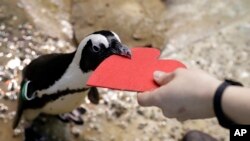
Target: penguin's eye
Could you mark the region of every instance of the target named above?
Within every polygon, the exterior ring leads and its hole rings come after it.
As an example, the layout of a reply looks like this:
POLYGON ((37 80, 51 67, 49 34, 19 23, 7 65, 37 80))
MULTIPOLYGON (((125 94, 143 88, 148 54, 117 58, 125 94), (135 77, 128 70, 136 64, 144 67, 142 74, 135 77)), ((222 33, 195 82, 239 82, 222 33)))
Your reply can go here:
POLYGON ((93 53, 94 52, 98 52, 102 49, 98 46, 92 46, 93 53))

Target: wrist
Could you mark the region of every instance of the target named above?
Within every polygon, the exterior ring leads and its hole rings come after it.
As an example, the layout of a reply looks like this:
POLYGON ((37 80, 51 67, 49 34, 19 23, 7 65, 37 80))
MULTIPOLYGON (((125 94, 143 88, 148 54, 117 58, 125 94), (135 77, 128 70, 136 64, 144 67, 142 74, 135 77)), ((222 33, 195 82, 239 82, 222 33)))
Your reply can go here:
POLYGON ((225 92, 225 91, 228 87, 233 85, 242 86, 242 84, 240 84, 240 83, 229 80, 225 80, 224 82, 220 84, 218 88, 216 90, 213 101, 213 105, 215 114, 221 126, 226 127, 224 128, 228 128, 235 124, 234 120, 233 122, 232 120, 229 116, 225 114, 225 112, 223 108, 223 102, 222 104, 223 95, 225 92))
POLYGON ((209 99, 208 97, 209 101, 209 105, 210 113, 211 117, 214 117, 215 116, 214 105, 213 104, 214 100, 214 96, 218 87, 222 84, 223 81, 222 81, 215 79, 210 85, 209 90, 209 94, 208 92, 209 99))

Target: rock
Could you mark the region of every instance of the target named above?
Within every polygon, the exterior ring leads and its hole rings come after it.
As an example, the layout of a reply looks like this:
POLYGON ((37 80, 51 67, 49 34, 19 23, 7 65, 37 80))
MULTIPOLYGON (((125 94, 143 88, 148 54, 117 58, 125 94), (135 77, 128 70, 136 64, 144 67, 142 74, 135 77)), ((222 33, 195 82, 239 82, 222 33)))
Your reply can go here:
POLYGON ((20 4, 30 17, 32 22, 34 22, 35 26, 45 35, 50 36, 56 38, 64 39, 70 41, 72 38, 73 33, 72 28, 70 21, 71 9, 71 0, 47 0, 39 1, 41 0, 36 1, 30 0, 20 0, 20 4))
POLYGON ((56 118, 56 116, 42 115, 34 120, 31 125, 31 126, 25 129, 25 141, 36 140, 45 140, 43 139, 50 141, 68 141, 72 138, 70 129, 68 125, 64 123, 63 123, 56 118))
POLYGON ((202 141, 217 141, 215 138, 205 133, 198 131, 197 131, 193 130, 195 131, 190 131, 184 136, 182 141, 197 141, 195 140, 199 141, 197 140, 202 141))
MULTIPOLYGON (((163 30, 156 29, 160 22, 165 10, 165 3, 160 0, 150 1, 145 1, 141 2, 140 0, 129 0, 125 1, 119 0, 111 0, 104 2, 99 0, 87 1, 78 1, 74 0, 73 5, 72 19, 74 22, 74 28, 76 31, 77 39, 80 40, 85 36, 90 33, 97 30, 104 29, 109 29, 115 31, 121 37, 122 41, 132 47, 139 45, 146 45, 151 44, 155 47, 161 48, 164 41, 163 30)), ((165 24, 161 25, 164 26, 165 24)))

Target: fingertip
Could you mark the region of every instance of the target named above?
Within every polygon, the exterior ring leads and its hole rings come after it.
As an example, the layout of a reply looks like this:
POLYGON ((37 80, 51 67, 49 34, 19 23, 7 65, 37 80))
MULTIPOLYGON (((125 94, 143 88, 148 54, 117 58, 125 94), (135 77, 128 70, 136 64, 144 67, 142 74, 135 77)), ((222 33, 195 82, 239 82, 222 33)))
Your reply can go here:
POLYGON ((139 105, 142 106, 153 106, 153 104, 152 99, 153 99, 151 95, 153 95, 149 92, 145 92, 141 93, 137 93, 137 100, 139 105))
POLYGON ((163 77, 165 73, 161 71, 155 71, 153 74, 154 80, 157 84, 161 85, 163 80, 163 78, 161 77, 163 77))
POLYGON ((172 80, 172 79, 174 76, 174 74, 172 73, 168 73, 161 71, 155 71, 153 74, 154 80, 158 85, 162 85, 167 83, 172 80))
POLYGON ((138 103, 140 106, 144 106, 143 98, 143 94, 144 95, 148 92, 138 92, 137 95, 137 99, 138 103))
POLYGON ((161 71, 160 71, 157 70, 153 72, 153 75, 155 80, 159 80, 165 73, 161 71))

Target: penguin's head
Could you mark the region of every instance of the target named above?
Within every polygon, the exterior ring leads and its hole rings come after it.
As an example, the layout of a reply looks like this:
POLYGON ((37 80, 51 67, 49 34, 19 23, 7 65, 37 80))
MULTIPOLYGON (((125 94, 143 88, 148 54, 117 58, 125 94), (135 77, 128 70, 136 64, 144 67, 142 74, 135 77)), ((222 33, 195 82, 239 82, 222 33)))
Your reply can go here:
POLYGON ((83 39, 78 47, 82 50, 81 51, 80 68, 85 72, 91 71, 96 69, 99 64, 108 57, 112 55, 118 55, 123 56, 129 58, 131 58, 131 52, 129 48, 126 45, 122 44, 120 39, 117 34, 111 31, 105 30, 101 30, 103 31, 98 31, 93 33, 89 35, 83 39))

